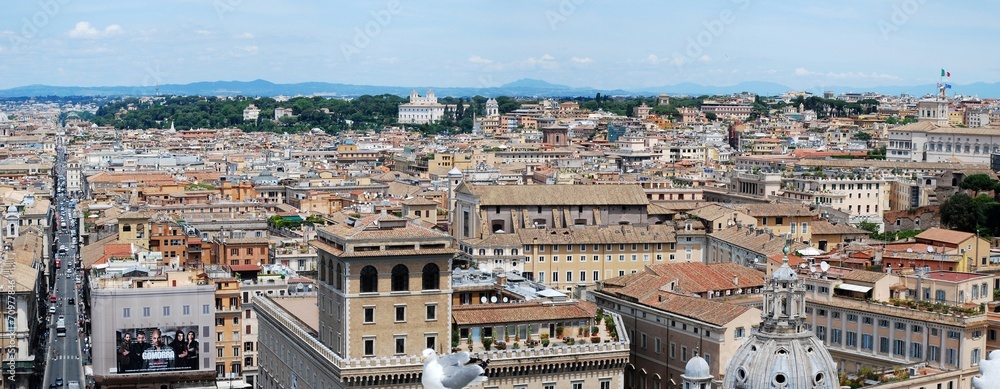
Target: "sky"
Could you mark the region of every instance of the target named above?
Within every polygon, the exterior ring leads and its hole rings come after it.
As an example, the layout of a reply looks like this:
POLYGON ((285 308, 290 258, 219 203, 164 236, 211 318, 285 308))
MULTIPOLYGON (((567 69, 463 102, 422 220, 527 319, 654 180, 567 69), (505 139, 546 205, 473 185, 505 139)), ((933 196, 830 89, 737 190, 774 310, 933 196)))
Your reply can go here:
POLYGON ((146 1, 21 0, 5 2, 0 19, 0 89, 36 84, 67 86, 146 86, 206 81, 262 79, 277 83, 320 81, 351 84, 398 86, 493 87, 527 77, 575 87, 610 89, 653 88, 687 82, 721 87, 747 81, 773 82, 808 91, 834 86, 859 87, 937 83, 942 67, 952 73, 952 84, 1000 81, 1000 51, 996 50, 1000 33, 1000 1, 856 0, 818 1, 717 0, 713 1, 533 0, 471 1, 338 1, 178 0, 146 1))

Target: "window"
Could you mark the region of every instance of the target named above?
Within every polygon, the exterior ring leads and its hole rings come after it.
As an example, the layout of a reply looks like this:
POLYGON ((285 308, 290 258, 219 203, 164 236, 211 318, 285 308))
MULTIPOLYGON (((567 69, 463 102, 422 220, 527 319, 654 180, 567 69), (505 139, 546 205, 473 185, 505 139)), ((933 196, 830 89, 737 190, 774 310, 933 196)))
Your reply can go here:
POLYGON ((911 332, 916 333, 922 333, 922 331, 923 327, 919 325, 912 325, 911 328, 911 332))
POLYGON ((240 353, 240 347, 238 346, 232 346, 233 351, 233 355, 231 356, 238 357, 240 353))
POLYGON ((824 326, 816 326, 816 331, 815 331, 817 338, 821 340, 822 341, 826 341, 826 327, 824 326))
POLYGON ((558 279, 558 272, 554 271, 552 273, 552 278, 551 282, 559 282, 558 279))
POLYGON ((143 313, 143 317, 150 317, 151 315, 151 308, 149 307, 143 307, 142 311, 143 313))
POLYGON ((939 362, 940 362, 940 348, 939 346, 935 346, 929 345, 927 351, 927 357, 928 361, 939 362))
POLYGON ((374 313, 375 307, 364 307, 364 323, 374 323, 374 313))
POLYGON ((397 336, 395 337, 394 338, 394 350, 395 354, 400 355, 405 354, 405 343, 406 337, 404 336, 397 336))
POLYGON ((846 331, 846 346, 851 347, 856 347, 857 345, 857 333, 852 331, 848 331, 847 333, 846 331))
POLYGON ((190 305, 183 305, 182 308, 182 315, 190 315, 190 305))
POLYGON ((948 331, 948 338, 953 339, 959 339, 960 337, 960 333, 956 331, 948 331))
POLYGON ((858 316, 855 314, 848 314, 847 317, 847 321, 852 322, 857 322, 858 320, 858 316))
POLYGON ((910 358, 921 359, 923 358, 923 344, 916 342, 911 342, 910 347, 910 358))
POLYGON ((436 305, 432 304, 428 304, 430 305, 426 305, 425 312, 426 310, 426 320, 429 321, 437 320, 436 313, 436 305))
POLYGON ((864 350, 872 350, 873 348, 873 335, 867 334, 862 334, 862 338, 861 347, 864 350))
POLYGON ((654 350, 657 354, 661 353, 661 341, 658 337, 654 339, 654 350))
POLYGON ((687 359, 687 348, 686 346, 682 346, 681 349, 681 361, 686 361, 687 359))
POLYGON ((131 315, 130 308, 123 308, 123 318, 129 318, 131 315))
POLYGON ((405 265, 399 264, 392 267, 391 278, 391 291, 395 292, 398 291, 409 291, 409 273, 408 269, 405 265))
POLYGON ((436 336, 432 335, 428 335, 426 336, 425 337, 425 346, 426 348, 435 349, 437 348, 436 340, 436 336))
POLYGON ((880 343, 879 352, 882 353, 888 353, 889 351, 889 339, 886 337, 880 337, 880 343))
POLYGON ((736 327, 734 331, 734 339, 740 339, 744 337, 745 337, 745 328, 743 327, 736 327))
POLYGON ((879 319, 878 321, 878 325, 879 327, 888 328, 889 326, 889 321, 885 319, 879 319))
POLYGON ((835 328, 830 330, 830 342, 836 344, 840 344, 842 340, 842 331, 839 329, 835 329, 835 328))
POLYGON ((363 338, 364 350, 364 355, 367 356, 374 356, 374 352, 375 338, 371 337, 369 338, 363 338))
POLYGON ((594 270, 592 276, 593 276, 592 281, 598 281, 600 280, 599 277, 600 272, 596 270, 594 270))
POLYGON ((211 314, 210 304, 203 304, 203 315, 207 315, 211 314))
POLYGON ((895 329, 898 330, 905 330, 906 328, 906 324, 904 323, 896 323, 895 325, 895 329))
POLYGON ((836 311, 831 311, 831 315, 833 319, 839 319, 841 315, 840 312, 836 311))
POLYGON ((896 339, 893 343, 893 354, 895 355, 904 356, 905 354, 906 343, 904 340, 896 339))
POLYGON ((862 320, 864 325, 869 325, 873 324, 873 318, 869 317, 863 317, 862 320))
POLYGON ((360 285, 361 293, 372 293, 377 292, 378 276, 378 272, 374 266, 368 265, 363 268, 360 273, 360 285))
POLYGON ((567 271, 566 274, 566 281, 564 282, 570 282, 574 281, 572 279, 573 272, 571 271, 567 271))
POLYGON ((946 363, 950 365, 956 366, 958 365, 957 354, 956 349, 952 348, 948 348, 946 351, 946 363))
POLYGON ((970 361, 972 365, 978 365, 981 358, 981 349, 979 348, 974 348, 972 351, 971 355, 971 359, 970 361))
POLYGON ((395 305, 395 321, 398 322, 404 322, 407 320, 405 319, 406 313, 406 309, 405 305, 401 306, 397 305, 396 307, 395 305))
POLYGON ((171 312, 170 306, 163 306, 162 308, 163 312, 163 316, 170 316, 171 312))

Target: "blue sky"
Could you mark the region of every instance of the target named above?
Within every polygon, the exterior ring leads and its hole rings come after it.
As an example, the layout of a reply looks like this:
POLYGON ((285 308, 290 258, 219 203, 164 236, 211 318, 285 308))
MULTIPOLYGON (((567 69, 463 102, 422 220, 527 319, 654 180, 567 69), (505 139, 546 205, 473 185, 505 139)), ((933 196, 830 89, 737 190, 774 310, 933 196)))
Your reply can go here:
POLYGON ((96 86, 140 86, 204 81, 265 79, 277 83, 320 81, 356 84, 411 86, 497 86, 526 77, 572 86, 606 88, 646 88, 688 82, 720 86, 746 81, 770 81, 802 89, 821 89, 825 86, 913 85, 937 82, 941 67, 952 72, 952 84, 1000 81, 999 1, 857 0, 819 1, 769 1, 747 0, 689 1, 510 0, 496 1, 312 1, 282 2, 245 0, 88 1, 70 0, 6 1, 0 20, 0 89, 33 84, 96 86))

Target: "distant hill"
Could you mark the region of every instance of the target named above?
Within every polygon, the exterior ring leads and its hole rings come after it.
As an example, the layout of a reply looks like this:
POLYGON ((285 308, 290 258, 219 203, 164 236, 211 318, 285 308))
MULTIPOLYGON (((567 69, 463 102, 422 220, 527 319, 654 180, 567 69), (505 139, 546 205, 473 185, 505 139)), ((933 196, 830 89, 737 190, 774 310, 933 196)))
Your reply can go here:
MULTIPOLYGON (((428 89, 433 89, 438 96, 471 96, 580 97, 592 97, 598 93, 615 96, 632 95, 657 95, 663 93, 674 95, 715 95, 750 92, 762 95, 778 95, 794 90, 787 86, 770 82, 744 82, 730 86, 709 86, 692 83, 684 83, 627 90, 569 86, 550 83, 542 80, 526 78, 499 86, 489 87, 437 87, 427 86, 411 87, 360 85, 320 82, 310 82, 287 84, 277 84, 265 80, 196 82, 188 84, 167 84, 159 86, 159 94, 186 95, 233 95, 256 96, 298 95, 351 96, 387 94, 407 96, 412 89, 423 95, 428 89)), ((155 86, 106 86, 94 87, 29 85, 0 90, 0 97, 51 96, 80 96, 153 95, 158 92, 155 86)), ((842 87, 822 87, 822 91, 847 92, 874 92, 892 95, 906 93, 917 96, 936 92, 936 85, 892 86, 864 88, 842 87)), ((950 92, 983 97, 1000 97, 1000 83, 976 83, 967 85, 954 85, 950 92)), ((807 88, 813 92, 817 88, 807 88)))

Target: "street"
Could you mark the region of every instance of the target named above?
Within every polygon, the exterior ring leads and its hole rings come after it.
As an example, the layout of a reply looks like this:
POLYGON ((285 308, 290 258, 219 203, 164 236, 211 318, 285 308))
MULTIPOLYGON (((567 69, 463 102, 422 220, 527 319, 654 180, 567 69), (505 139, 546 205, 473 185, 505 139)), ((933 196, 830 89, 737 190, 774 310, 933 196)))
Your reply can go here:
POLYGON ((48 312, 52 312, 51 306, 55 306, 54 313, 49 313, 49 320, 47 361, 43 384, 43 388, 73 388, 72 382, 82 386, 85 381, 83 366, 83 341, 86 337, 81 328, 84 318, 81 314, 82 302, 77 287, 82 284, 82 273, 78 273, 77 262, 78 248, 76 242, 77 226, 75 220, 74 200, 69 198, 66 193, 65 172, 65 149, 61 139, 57 144, 57 179, 56 195, 53 202, 57 211, 56 225, 52 228, 57 231, 53 252, 55 267, 53 289, 54 302, 49 301, 50 307, 48 312), (65 323, 65 332, 56 328, 61 321, 65 323))

